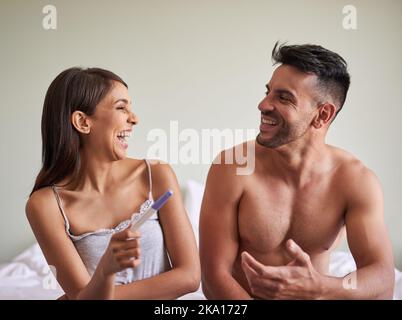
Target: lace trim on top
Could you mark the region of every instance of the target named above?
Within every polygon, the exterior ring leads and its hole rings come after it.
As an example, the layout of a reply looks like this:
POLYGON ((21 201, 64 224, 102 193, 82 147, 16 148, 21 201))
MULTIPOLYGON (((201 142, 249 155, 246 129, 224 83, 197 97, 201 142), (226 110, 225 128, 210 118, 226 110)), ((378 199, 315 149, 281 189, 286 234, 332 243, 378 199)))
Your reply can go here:
MULTIPOLYGON (((133 222, 137 219, 136 217, 146 211, 150 207, 151 207, 154 201, 149 199, 142 203, 139 212, 132 213, 131 219, 128 219, 121 222, 115 227, 110 229, 111 228, 104 228, 89 232, 79 235, 73 235, 70 231, 70 227, 67 219, 60 203, 60 207, 65 218, 66 226, 66 231, 69 236, 72 240, 77 241, 91 235, 99 235, 112 234, 117 233, 127 228, 131 222, 133 222)), ((56 186, 51 187, 57 195, 58 201, 61 201, 56 190, 55 191, 56 186)))
MULTIPOLYGON (((115 227, 111 229, 105 228, 99 229, 95 231, 89 232, 79 235, 75 235, 71 234, 69 222, 63 208, 62 201, 57 190, 58 186, 54 185, 51 186, 54 193, 60 210, 62 214, 65 221, 65 228, 67 233, 72 240, 76 241, 84 238, 91 235, 98 235, 113 234, 121 231, 127 228, 131 222, 134 222, 137 218, 138 215, 144 213, 154 202, 152 195, 152 176, 150 164, 145 158, 144 161, 147 166, 149 182, 149 195, 147 200, 142 203, 138 212, 133 213, 130 219, 125 220, 121 222, 115 227)), ((150 220, 158 220, 158 215, 156 215, 156 218, 150 218, 150 220)))

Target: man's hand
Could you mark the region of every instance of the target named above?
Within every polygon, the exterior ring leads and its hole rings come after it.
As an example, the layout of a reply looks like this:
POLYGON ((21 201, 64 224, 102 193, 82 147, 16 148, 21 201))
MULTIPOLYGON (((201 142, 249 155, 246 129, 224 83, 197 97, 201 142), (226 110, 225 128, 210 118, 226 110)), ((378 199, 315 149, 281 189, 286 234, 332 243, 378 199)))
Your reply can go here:
POLYGON ((318 299, 321 297, 322 287, 321 281, 323 276, 315 270, 311 262, 309 255, 300 248, 293 240, 289 239, 287 242, 286 247, 293 260, 285 266, 274 267, 272 266, 266 266, 255 260, 251 255, 246 252, 242 252, 242 267, 246 276, 253 295, 258 298, 265 299, 318 299))

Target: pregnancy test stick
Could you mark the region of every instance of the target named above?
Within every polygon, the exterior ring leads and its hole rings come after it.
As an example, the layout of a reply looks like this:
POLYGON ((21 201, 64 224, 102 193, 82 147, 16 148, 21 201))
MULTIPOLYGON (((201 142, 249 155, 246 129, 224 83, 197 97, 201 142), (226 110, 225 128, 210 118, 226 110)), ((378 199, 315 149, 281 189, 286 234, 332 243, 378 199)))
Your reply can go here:
POLYGON ((155 201, 153 205, 147 210, 145 212, 138 215, 133 219, 131 229, 133 231, 137 230, 143 223, 160 209, 167 201, 173 193, 173 191, 169 190, 168 191, 155 201))

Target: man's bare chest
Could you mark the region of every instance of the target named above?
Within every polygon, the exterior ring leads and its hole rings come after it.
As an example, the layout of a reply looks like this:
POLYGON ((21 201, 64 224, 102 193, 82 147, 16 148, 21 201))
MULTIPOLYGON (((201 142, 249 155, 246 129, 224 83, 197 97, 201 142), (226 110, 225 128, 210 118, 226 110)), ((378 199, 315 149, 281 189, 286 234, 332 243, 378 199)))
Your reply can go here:
POLYGON ((310 186, 304 189, 295 190, 282 185, 261 185, 256 188, 246 188, 239 203, 238 219, 240 242, 243 247, 253 251, 262 253, 282 251, 286 240, 293 239, 307 252, 311 254, 318 254, 332 247, 344 223, 343 218, 345 211, 345 204, 340 191, 333 189, 329 183, 310 186))

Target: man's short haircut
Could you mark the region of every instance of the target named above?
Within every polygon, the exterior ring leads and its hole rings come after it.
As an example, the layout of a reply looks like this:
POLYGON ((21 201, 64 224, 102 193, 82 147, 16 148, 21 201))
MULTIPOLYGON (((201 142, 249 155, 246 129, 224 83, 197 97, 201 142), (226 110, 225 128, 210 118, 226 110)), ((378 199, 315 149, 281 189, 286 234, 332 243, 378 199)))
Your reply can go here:
POLYGON ((317 77, 320 90, 322 94, 331 96, 337 108, 336 115, 341 110, 346 99, 350 83, 350 76, 347 70, 347 63, 341 56, 336 53, 317 45, 306 44, 304 45, 281 45, 277 42, 272 51, 272 58, 274 65, 279 64, 283 64, 292 66, 303 72, 315 74, 317 77))

